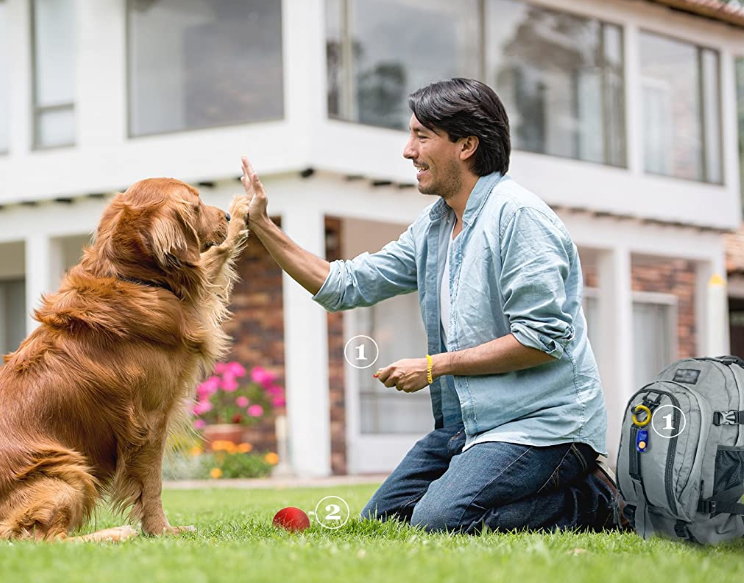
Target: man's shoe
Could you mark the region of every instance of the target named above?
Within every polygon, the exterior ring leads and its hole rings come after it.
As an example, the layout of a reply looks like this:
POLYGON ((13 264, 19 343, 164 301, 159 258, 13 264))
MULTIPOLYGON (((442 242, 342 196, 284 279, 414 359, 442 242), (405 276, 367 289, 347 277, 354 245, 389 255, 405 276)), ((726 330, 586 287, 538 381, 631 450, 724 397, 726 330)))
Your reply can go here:
POLYGON ((634 530, 625 516, 623 511, 625 506, 625 502, 619 492, 617 486, 616 477, 614 473, 607 463, 607 459, 603 456, 599 456, 596 461, 596 467, 592 474, 606 485, 610 490, 614 498, 615 504, 615 525, 621 530, 634 530))

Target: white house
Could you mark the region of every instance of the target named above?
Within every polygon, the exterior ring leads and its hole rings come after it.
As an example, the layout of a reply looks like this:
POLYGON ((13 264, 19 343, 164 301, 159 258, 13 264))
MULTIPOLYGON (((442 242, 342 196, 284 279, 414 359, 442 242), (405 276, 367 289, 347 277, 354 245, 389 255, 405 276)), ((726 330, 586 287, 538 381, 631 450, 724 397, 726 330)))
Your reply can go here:
MULTIPOLYGON (((293 238, 320 256, 327 252, 329 239, 343 257, 376 250, 399 234, 431 200, 416 191, 413 166, 400 155, 407 136, 407 93, 430 81, 455 76, 478 77, 497 89, 511 116, 514 149, 510 174, 556 209, 579 247, 586 276, 586 312, 609 408, 611 456, 615 451, 622 408, 637 387, 678 356, 725 352, 729 347, 721 287, 710 283, 714 274, 725 278, 723 233, 738 229, 741 213, 736 80, 744 88, 744 8, 704 0, 61 0, 0 0, 0 351, 12 351, 34 324, 29 314, 43 292, 55 290, 63 271, 77 260, 112 193, 148 176, 174 176, 199 186, 205 201, 224 207, 239 189, 239 155, 247 154, 263 178, 270 197, 270 211, 293 238)), ((274 291, 281 300, 281 369, 286 384, 291 466, 300 475, 389 471, 419 436, 433 427, 427 394, 402 395, 374 385, 368 371, 343 362, 338 348, 329 350, 329 324, 339 346, 360 333, 373 337, 379 346, 379 364, 424 353, 425 345, 415 294, 398 298, 332 320, 286 275, 274 291), (342 391, 332 398, 333 369, 341 376, 342 391)), ((252 272, 244 272, 245 294, 251 294, 252 272)))

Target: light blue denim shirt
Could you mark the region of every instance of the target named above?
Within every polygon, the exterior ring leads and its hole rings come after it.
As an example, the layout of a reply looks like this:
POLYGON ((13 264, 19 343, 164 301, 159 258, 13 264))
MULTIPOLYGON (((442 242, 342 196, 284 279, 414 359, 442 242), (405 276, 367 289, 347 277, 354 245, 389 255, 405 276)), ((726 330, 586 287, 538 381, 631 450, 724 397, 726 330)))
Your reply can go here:
MULTIPOLYGON (((392 296, 418 291, 430 354, 468 349, 512 333, 521 344, 543 351, 556 359, 542 365, 511 373, 477 376, 439 377, 430 388, 435 428, 463 421, 467 437, 465 449, 482 442, 499 441, 538 446, 545 446, 578 441, 592 446, 596 452, 606 454, 606 410, 595 357, 588 340, 582 305, 582 275, 578 252, 562 222, 543 201, 508 177, 496 173, 480 178, 469 197, 463 219, 463 230, 450 244, 450 282, 451 310, 447 347, 443 346, 440 323, 440 288, 447 244, 455 214, 442 198, 427 208, 399 239, 373 254, 364 253, 350 261, 332 261, 329 276, 313 299, 328 310, 335 311, 371 305, 392 296)), ((424 347, 411 347, 411 357, 421 356, 424 347)))

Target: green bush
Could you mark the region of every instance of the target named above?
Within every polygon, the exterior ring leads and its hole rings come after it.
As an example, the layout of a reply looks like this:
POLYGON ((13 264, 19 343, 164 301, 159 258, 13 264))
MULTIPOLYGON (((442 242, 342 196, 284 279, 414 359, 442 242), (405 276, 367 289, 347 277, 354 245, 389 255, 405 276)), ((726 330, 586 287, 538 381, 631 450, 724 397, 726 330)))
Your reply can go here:
POLYGON ((257 453, 246 453, 221 451, 202 453, 198 455, 188 452, 180 451, 166 455, 163 464, 163 480, 186 480, 220 478, 259 478, 268 477, 271 473, 273 465, 265 459, 265 455, 257 453))

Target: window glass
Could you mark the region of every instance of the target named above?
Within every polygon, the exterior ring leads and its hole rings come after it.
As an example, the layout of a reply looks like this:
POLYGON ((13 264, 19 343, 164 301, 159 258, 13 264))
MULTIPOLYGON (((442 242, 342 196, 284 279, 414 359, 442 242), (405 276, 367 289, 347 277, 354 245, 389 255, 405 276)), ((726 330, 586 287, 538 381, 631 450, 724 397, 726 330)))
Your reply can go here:
POLYGON ((76 77, 75 10, 74 0, 33 0, 34 103, 35 107, 35 146, 40 147, 49 147, 70 145, 75 142, 75 117, 74 113, 76 77))
MULTIPOLYGON (((359 403, 360 429, 363 434, 395 433, 422 434, 432 430, 432 411, 428 387, 414 393, 404 394, 386 387, 372 377, 370 369, 354 369, 358 377, 360 393, 359 403)), ((426 341, 417 294, 409 294, 392 298, 368 308, 355 309, 359 333, 374 338, 379 348, 378 363, 383 366, 411 356, 411 347, 426 347, 426 341)))
POLYGON ((129 0, 128 5, 128 29, 130 134, 135 136, 243 123, 254 121, 279 119, 283 117, 283 84, 281 2, 261 0, 129 0))
MULTIPOLYGON (((669 304, 633 301, 634 384, 637 389, 652 381, 659 372, 678 357, 672 352, 675 344, 672 334, 676 334, 674 317, 676 308, 669 304)), ((598 360, 602 350, 602 330, 598 324, 599 312, 599 298, 594 295, 584 297, 584 307, 589 341, 598 360)))
POLYGON ((645 168, 647 172, 700 181, 722 182, 719 70, 718 54, 714 51, 650 33, 642 33, 640 46, 643 104, 645 168))
POLYGON ((500 96, 510 117, 513 148, 620 166, 626 165, 622 33, 619 27, 595 20, 555 11, 513 0, 488 0, 487 59, 488 82, 500 96))
POLYGON ((336 82, 345 84, 346 98, 336 85, 331 85, 329 92, 329 114, 362 123, 405 130, 411 117, 406 98, 413 91, 432 82, 453 77, 479 77, 479 32, 477 0, 429 0, 424 3, 417 0, 346 0, 329 2, 328 42, 329 73, 343 65, 346 73, 336 73, 336 82), (335 48, 339 42, 342 48, 335 48))
MULTIPOLYGON (((16 350, 25 337, 26 316, 25 303, 25 280, 0 281, 0 356, 16 350)), ((2 364, 2 358, 0 358, 0 367, 2 364)))

